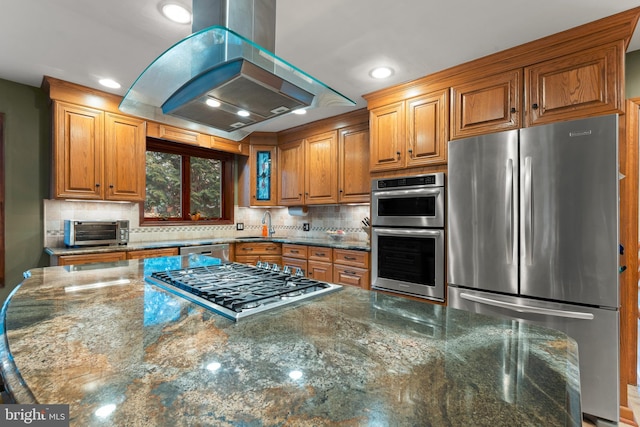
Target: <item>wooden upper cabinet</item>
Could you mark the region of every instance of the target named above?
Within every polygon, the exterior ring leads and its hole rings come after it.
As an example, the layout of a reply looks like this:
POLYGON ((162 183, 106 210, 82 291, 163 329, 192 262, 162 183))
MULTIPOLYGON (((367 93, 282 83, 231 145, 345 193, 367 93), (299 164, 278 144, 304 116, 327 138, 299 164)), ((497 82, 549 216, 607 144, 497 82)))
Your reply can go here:
POLYGON ((514 70, 456 85, 451 88, 452 100, 451 139, 457 139, 482 134, 520 128, 521 124, 521 117, 522 69, 514 70))
POLYGON ((370 172, 398 169, 404 167, 404 156, 402 156, 403 147, 405 146, 405 103, 402 101, 372 109, 370 111, 370 172))
POLYGON ((373 172, 431 165, 443 164, 447 162, 446 149, 448 139, 449 107, 449 98, 448 89, 443 89, 411 98, 404 101, 391 104, 372 109, 370 113, 371 134, 370 141, 370 170, 373 172))
POLYGON ((277 192, 278 204, 285 205, 302 205, 304 200, 303 194, 304 190, 304 140, 297 140, 279 146, 277 150, 277 161, 279 170, 277 192))
POLYGON ((145 143, 146 133, 145 120, 109 113, 97 109, 54 101, 54 116, 53 169, 55 197, 97 200, 140 201, 145 198, 145 163, 146 153, 145 143))
POLYGON ((338 203, 352 203, 369 202, 371 189, 370 185, 369 162, 369 125, 367 123, 349 127, 340 130, 338 145, 338 203))
POLYGON ((54 113, 54 128, 53 169, 55 197, 64 198, 95 199, 103 199, 104 192, 103 173, 104 111, 60 102, 55 102, 53 107, 54 113))
POLYGON ((110 113, 105 114, 105 149, 104 153, 105 193, 105 200, 124 200, 139 201, 145 199, 146 167, 146 124, 144 120, 110 113))
POLYGON ((448 138, 449 97, 447 89, 438 92, 432 93, 407 100, 407 141, 406 166, 411 167, 446 163, 447 159, 446 153, 448 138))
POLYGON ((562 120, 566 120, 599 114, 614 113, 622 110, 623 96, 620 86, 623 81, 624 63, 624 46, 622 40, 602 46, 582 51, 544 62, 525 68, 527 105, 526 126, 542 124, 562 120))
POLYGON ((324 133, 312 136, 305 139, 305 166, 304 170, 305 176, 304 183, 305 187, 304 204, 326 204, 337 203, 338 199, 338 157, 337 148, 338 142, 337 131, 330 131, 324 133))

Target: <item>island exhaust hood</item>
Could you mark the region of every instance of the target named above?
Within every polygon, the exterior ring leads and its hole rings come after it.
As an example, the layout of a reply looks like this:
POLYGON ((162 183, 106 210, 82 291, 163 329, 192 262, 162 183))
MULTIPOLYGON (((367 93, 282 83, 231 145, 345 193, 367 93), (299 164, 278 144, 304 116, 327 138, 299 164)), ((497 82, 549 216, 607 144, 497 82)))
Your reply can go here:
POLYGON ((125 113, 168 124, 239 141, 256 129, 255 125, 301 108, 311 108, 327 106, 355 106, 354 102, 306 73, 273 54, 275 43, 275 0, 193 0, 193 34, 171 47, 146 68, 130 88, 118 108, 125 113))

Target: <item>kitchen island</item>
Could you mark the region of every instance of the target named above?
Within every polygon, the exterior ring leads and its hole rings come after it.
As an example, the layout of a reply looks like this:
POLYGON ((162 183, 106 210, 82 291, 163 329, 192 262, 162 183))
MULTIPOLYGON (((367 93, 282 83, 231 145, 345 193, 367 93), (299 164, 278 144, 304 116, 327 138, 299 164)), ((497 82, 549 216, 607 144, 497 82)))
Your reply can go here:
POLYGON ((357 426, 516 426, 579 426, 581 422, 578 356, 575 341, 554 330, 479 315, 351 287, 312 299, 233 321, 144 281, 144 275, 168 268, 196 266, 211 259, 194 255, 87 265, 83 268, 52 267, 33 269, 6 302, 2 312, 3 336, 0 342, 0 365, 5 384, 18 403, 70 404, 71 426, 252 426, 265 425, 317 426, 326 425, 357 426))

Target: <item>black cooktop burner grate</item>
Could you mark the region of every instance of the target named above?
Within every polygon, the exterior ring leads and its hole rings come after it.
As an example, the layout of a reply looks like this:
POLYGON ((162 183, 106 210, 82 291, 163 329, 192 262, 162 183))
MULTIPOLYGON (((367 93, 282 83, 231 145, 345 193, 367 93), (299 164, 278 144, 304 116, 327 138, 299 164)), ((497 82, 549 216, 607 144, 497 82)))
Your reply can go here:
POLYGON ((198 267, 152 273, 148 280, 155 283, 236 320, 251 313, 265 310, 339 289, 341 286, 297 276, 293 276, 287 273, 267 270, 239 263, 226 263, 219 265, 198 267))

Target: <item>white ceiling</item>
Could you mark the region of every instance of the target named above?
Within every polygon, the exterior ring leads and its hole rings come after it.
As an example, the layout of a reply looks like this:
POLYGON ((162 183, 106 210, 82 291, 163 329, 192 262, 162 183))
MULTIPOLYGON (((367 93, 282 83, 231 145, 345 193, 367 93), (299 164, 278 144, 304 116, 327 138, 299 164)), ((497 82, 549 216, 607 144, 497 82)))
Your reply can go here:
MULTIPOLYGON (((317 109, 304 116, 289 115, 264 123, 259 130, 276 131, 366 106, 363 94, 417 78, 486 55, 639 6, 639 0, 483 0, 325 0, 319 1, 277 0, 276 41, 275 54, 358 102, 354 108, 341 107, 317 109), (375 81, 368 76, 370 69, 379 64, 391 65, 396 73, 386 81, 375 81)), ((97 83, 98 78, 109 77, 122 83, 122 89, 112 92, 122 96, 146 66, 173 44, 190 34, 191 26, 171 23, 160 15, 158 6, 161 0, 2 0, 0 11, 0 78, 39 87, 45 75, 103 90, 97 83)), ((640 37, 634 37, 629 51, 640 49, 640 37)), ((192 0, 177 0, 190 7, 192 0)))

